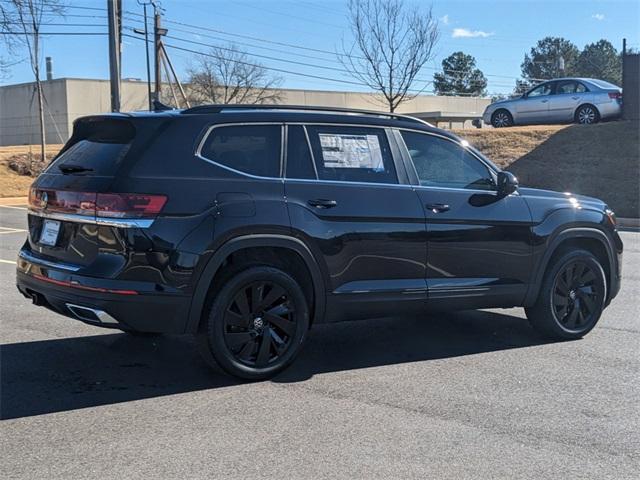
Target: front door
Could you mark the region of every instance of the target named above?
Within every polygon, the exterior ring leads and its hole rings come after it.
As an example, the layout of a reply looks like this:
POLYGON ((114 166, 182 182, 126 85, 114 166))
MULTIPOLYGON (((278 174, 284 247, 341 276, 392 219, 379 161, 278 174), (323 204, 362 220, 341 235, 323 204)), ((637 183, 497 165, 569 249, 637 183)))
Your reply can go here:
POLYGON ((524 200, 516 193, 504 197, 497 194, 495 172, 475 153, 455 140, 442 136, 401 129, 400 136, 404 141, 408 158, 415 168, 416 190, 425 210, 427 229, 427 282, 430 305, 460 308, 480 308, 486 306, 510 306, 520 304, 524 298, 529 280, 532 257, 529 210, 524 200))
POLYGON ((426 298, 426 235, 423 209, 411 185, 406 184, 404 166, 396 154, 395 160, 391 150, 398 147, 389 140, 386 129, 367 126, 305 125, 288 125, 285 191, 293 232, 309 245, 327 275, 328 306, 329 320, 392 314, 401 309, 424 309, 426 298))
POLYGON ((547 121, 549 109, 549 102, 552 96, 552 82, 548 82, 538 86, 527 93, 527 96, 516 102, 515 111, 516 109, 516 123, 537 123, 547 121))

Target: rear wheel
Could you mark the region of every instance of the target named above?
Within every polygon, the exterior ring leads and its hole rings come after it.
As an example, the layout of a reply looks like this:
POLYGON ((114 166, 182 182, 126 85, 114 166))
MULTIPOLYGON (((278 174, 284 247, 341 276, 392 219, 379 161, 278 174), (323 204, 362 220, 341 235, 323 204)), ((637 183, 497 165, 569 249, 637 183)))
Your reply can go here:
POLYGON ((491 123, 494 128, 500 128, 513 126, 514 122, 511 114, 507 110, 503 109, 500 109, 493 113, 491 119, 491 123))
POLYGON ((309 309, 303 290, 290 275, 274 267, 256 266, 237 273, 217 293, 208 315, 206 331, 199 340, 199 348, 204 359, 209 362, 213 359, 227 373, 244 379, 259 380, 270 378, 288 366, 299 352, 309 327, 309 309))
POLYGON ((575 119, 576 123, 583 124, 592 124, 596 123, 600 120, 600 116, 597 108, 592 105, 586 104, 579 107, 576 111, 575 115, 575 119))
POLYGON ((545 336, 555 339, 575 339, 580 338, 593 329, 600 317, 604 307, 606 296, 606 282, 604 270, 596 257, 588 251, 582 250, 566 252, 547 270, 536 304, 532 307, 526 309, 527 316, 533 327, 545 336))

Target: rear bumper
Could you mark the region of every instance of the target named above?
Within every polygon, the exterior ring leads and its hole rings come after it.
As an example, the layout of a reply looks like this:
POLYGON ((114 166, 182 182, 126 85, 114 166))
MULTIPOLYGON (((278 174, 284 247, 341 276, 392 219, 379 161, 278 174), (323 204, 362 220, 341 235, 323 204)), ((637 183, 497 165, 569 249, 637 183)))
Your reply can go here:
POLYGON ((622 113, 622 108, 621 104, 616 101, 611 101, 603 103, 596 105, 599 111, 601 119, 612 119, 620 117, 622 113))
POLYGON ((191 301, 190 296, 159 292, 153 293, 147 284, 145 289, 137 282, 125 282, 84 277, 77 275, 73 272, 58 270, 19 258, 18 262, 16 282, 18 290, 37 305, 45 307, 60 314, 97 326, 145 332, 172 333, 184 333, 191 301), (117 291, 130 293, 108 293, 117 291), (140 292, 132 295, 133 291, 140 292))

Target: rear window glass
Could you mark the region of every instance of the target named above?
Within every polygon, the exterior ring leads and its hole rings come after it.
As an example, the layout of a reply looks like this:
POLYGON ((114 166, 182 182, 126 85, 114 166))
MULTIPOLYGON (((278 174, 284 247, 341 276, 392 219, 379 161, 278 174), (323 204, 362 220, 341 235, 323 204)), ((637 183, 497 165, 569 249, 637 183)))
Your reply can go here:
POLYGON ((293 125, 288 127, 288 132, 287 136, 288 144, 287 150, 286 173, 286 178, 303 179, 316 179, 317 177, 314 167, 305 132, 303 127, 298 125, 293 125))
POLYGON ((233 169, 249 174, 266 177, 280 177, 281 137, 281 127, 277 125, 238 125, 234 126, 215 127, 210 133, 201 149, 200 154, 204 158, 233 169))
POLYGON ((47 172, 52 173, 60 173, 71 166, 77 166, 87 170, 82 173, 97 175, 110 175, 114 173, 118 165, 129 149, 129 144, 105 143, 82 140, 73 145, 63 153, 47 168, 47 172))
POLYGON ((593 80, 588 80, 592 83, 601 88, 606 89, 617 89, 621 88, 614 84, 602 80, 598 80, 592 79, 593 80))
POLYGON ((80 121, 76 124, 71 142, 74 142, 47 167, 46 171, 50 173, 62 173, 63 170, 72 171, 77 167, 79 173, 91 175, 113 175, 128 151, 135 134, 135 129, 128 121, 114 120, 89 119, 80 121))

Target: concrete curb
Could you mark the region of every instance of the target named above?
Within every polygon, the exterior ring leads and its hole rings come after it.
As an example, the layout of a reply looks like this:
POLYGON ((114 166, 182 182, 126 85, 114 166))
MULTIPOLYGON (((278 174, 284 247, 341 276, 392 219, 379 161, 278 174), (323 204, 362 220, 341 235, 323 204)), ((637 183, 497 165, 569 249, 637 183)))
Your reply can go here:
POLYGON ((7 197, 3 198, 0 198, 0 205, 3 206, 20 206, 27 205, 28 203, 28 197, 7 197))

